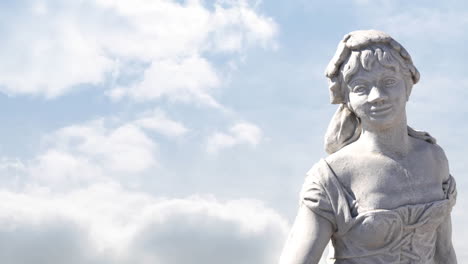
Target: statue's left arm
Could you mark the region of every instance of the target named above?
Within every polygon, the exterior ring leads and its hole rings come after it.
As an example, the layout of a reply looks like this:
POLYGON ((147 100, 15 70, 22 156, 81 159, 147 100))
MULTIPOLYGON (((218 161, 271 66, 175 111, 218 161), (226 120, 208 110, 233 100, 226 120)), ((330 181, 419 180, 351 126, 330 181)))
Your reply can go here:
MULTIPOLYGON (((452 242, 452 233, 451 210, 449 210, 443 222, 439 225, 437 232, 435 253, 435 259, 437 264, 457 264, 456 254, 452 242)), ((454 206, 456 201, 457 191, 455 178, 451 176, 447 158, 442 148, 436 144, 434 144, 434 164, 438 164, 437 168, 440 169, 439 175, 443 175, 442 182, 442 187, 445 197, 443 198, 450 200, 452 206, 454 206)))
POLYGON ((452 242, 452 226, 450 214, 449 214, 444 222, 438 227, 437 234, 436 246, 435 255, 436 263, 441 264, 457 264, 456 254, 455 253, 452 242))

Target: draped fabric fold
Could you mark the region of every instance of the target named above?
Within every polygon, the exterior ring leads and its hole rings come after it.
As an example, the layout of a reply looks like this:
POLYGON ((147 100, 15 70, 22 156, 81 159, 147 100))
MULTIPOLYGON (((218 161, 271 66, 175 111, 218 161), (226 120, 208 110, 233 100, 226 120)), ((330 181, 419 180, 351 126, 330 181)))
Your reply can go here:
POLYGON ((355 114, 350 110, 346 104, 340 104, 337 110, 331 120, 328 127, 327 131, 325 135, 325 149, 328 154, 331 154, 339 150, 343 147, 355 141, 359 138, 361 129, 359 120, 355 114))

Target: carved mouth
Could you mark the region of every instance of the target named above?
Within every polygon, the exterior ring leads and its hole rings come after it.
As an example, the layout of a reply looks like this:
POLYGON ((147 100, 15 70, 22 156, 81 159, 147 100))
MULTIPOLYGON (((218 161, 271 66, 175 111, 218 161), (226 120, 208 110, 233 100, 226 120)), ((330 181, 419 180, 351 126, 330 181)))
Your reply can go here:
POLYGON ((373 116, 377 116, 384 115, 390 112, 392 108, 392 106, 390 105, 381 105, 383 106, 374 107, 374 106, 370 108, 370 112, 373 116))

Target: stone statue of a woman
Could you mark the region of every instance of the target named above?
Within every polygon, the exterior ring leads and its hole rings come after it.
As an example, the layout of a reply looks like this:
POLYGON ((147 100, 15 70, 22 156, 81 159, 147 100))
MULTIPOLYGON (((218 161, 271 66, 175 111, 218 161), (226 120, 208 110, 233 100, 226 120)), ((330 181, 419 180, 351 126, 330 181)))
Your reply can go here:
POLYGON ((451 221, 450 214, 456 198, 455 182, 449 172, 448 163, 443 150, 436 144, 436 140, 427 133, 415 130, 408 126, 405 107, 413 86, 419 79, 419 74, 406 50, 387 34, 374 30, 352 31, 339 43, 338 48, 326 71, 332 104, 340 104, 325 135, 325 146, 329 156, 315 164, 308 173, 301 194, 300 208, 280 259, 281 264, 317 264, 328 242, 332 241, 329 253, 330 263, 345 264, 394 264, 409 263, 432 264, 452 264, 457 263, 451 240, 451 221))

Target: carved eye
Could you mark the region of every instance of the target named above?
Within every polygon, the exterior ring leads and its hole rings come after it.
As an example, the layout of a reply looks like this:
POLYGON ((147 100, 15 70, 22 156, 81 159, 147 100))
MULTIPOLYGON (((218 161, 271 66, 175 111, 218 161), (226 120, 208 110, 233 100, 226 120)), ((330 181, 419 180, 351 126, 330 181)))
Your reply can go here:
POLYGON ((386 87, 390 87, 394 86, 397 82, 397 80, 393 78, 388 78, 384 80, 384 84, 386 87))
POLYGON ((352 91, 355 93, 359 94, 363 94, 367 91, 367 87, 364 85, 356 85, 353 89, 352 91))

